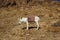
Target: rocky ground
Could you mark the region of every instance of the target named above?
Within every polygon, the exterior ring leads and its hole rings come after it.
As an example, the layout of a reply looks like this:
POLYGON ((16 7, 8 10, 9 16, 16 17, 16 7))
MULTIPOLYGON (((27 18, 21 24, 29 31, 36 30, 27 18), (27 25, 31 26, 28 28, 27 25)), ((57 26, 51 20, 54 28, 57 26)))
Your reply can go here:
POLYGON ((30 6, 26 6, 18 8, 13 6, 14 7, 7 7, 9 8, 6 7, 0 8, 0 40, 60 40, 60 6, 58 5, 53 5, 43 4, 45 5, 40 5, 30 6), (40 29, 38 30, 36 30, 36 25, 34 24, 30 24, 30 29, 28 30, 24 29, 26 28, 26 24, 24 23, 23 23, 20 25, 18 24, 20 16, 21 17, 26 17, 31 16, 35 16, 36 15, 38 16, 42 19, 39 21, 40 29))

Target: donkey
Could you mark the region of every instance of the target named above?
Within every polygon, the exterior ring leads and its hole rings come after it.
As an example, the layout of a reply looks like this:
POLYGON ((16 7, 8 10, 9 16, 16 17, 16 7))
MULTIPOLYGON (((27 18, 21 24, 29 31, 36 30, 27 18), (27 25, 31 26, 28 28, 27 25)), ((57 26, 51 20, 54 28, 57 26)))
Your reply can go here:
POLYGON ((29 29, 28 26, 29 26, 28 23, 29 22, 35 22, 37 26, 37 31, 39 28, 39 23, 38 23, 40 19, 38 16, 33 16, 35 17, 23 17, 19 19, 19 24, 22 24, 20 23, 25 22, 27 25, 27 29, 26 27, 27 31, 29 29))

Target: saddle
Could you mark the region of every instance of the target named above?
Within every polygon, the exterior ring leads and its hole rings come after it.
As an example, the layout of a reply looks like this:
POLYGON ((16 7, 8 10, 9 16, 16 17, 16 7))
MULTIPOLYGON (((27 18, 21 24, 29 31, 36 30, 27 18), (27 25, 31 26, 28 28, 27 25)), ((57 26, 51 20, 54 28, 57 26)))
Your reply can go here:
POLYGON ((28 17, 28 22, 34 22, 34 17, 28 17))

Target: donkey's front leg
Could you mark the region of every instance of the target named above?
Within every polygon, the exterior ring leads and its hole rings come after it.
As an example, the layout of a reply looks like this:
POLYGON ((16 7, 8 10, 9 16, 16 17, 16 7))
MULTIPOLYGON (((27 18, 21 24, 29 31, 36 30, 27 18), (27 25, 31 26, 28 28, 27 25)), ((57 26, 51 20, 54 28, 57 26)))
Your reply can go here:
POLYGON ((37 29, 38 30, 39 29, 39 25, 38 21, 36 21, 37 29))
POLYGON ((28 26, 28 21, 26 22, 27 26, 27 31, 29 29, 28 26))

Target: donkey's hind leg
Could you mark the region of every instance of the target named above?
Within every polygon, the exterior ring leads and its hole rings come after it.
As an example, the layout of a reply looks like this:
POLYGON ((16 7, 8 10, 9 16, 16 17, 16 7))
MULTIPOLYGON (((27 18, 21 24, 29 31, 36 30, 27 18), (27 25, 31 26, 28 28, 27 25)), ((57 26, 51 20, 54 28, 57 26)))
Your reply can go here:
POLYGON ((36 21, 37 29, 38 30, 39 29, 39 25, 38 21, 36 21))
POLYGON ((28 22, 26 22, 27 26, 26 30, 27 29, 28 30, 29 29, 28 26, 28 22))

